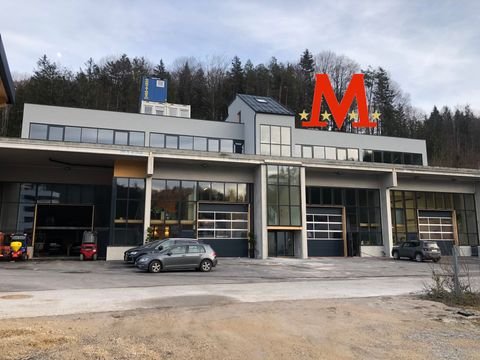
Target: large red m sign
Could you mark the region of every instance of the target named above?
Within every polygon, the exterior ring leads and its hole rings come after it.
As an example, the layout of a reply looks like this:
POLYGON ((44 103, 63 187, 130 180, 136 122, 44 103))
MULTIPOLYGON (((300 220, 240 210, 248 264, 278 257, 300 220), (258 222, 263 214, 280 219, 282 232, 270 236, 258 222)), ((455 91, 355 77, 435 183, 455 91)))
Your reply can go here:
POLYGON ((327 74, 316 74, 316 81, 310 119, 301 123, 301 127, 328 127, 328 121, 324 121, 331 115, 325 112, 326 116, 322 114, 323 120, 320 120, 320 116, 322 97, 324 97, 338 129, 341 129, 346 118, 349 110, 355 98, 356 99, 358 111, 358 121, 352 122, 352 127, 359 128, 372 128, 377 126, 377 122, 369 122, 369 116, 363 74, 354 74, 345 92, 343 99, 339 102, 335 94, 327 74))

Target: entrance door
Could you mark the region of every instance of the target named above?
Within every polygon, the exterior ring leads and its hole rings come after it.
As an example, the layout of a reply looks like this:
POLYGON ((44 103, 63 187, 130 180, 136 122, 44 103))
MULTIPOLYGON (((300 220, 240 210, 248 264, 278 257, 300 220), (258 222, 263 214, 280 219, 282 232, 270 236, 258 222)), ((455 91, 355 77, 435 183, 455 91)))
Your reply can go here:
POLYGON ((418 214, 419 236, 420 240, 427 240, 436 241, 440 248, 442 255, 452 255, 452 248, 455 241, 456 228, 454 224, 453 213, 452 211, 429 211, 419 210, 418 214))
POLYGON ((268 231, 268 254, 270 257, 287 256, 294 256, 294 235, 293 231, 268 231))
POLYGON ((34 256, 57 256, 61 257, 68 256, 78 256, 82 239, 83 231, 93 230, 94 209, 94 205, 71 205, 49 204, 37 204, 35 215, 34 240, 34 256))

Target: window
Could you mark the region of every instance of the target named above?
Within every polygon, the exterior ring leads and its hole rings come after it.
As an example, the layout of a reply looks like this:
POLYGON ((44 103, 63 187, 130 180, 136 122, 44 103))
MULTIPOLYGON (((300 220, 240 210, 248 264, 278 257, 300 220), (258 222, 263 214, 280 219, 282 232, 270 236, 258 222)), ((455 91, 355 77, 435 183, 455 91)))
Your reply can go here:
POLYGON ((321 146, 314 146, 313 149, 313 154, 314 158, 319 159, 325 159, 325 147, 321 146))
POLYGON ((148 105, 145 105, 144 110, 145 114, 152 114, 152 110, 153 110, 152 106, 148 105))
POLYGON ((347 160, 354 161, 358 161, 359 159, 359 150, 357 149, 347 149, 347 160))
POLYGON ((337 159, 340 160, 347 160, 347 150, 343 148, 337 148, 337 159))
POLYGON ((303 145, 302 148, 302 157, 305 158, 312 158, 313 154, 312 152, 312 148, 311 146, 307 146, 303 145))
POLYGON ((301 226, 300 195, 300 173, 299 168, 286 166, 267 166, 267 207, 268 225, 301 226))
POLYGON ((198 216, 198 238, 201 239, 209 238, 222 239, 244 239, 248 238, 248 212, 236 211, 236 212, 200 210, 198 216))
POLYGON ((145 146, 145 136, 144 132, 129 131, 129 145, 134 146, 145 146))
POLYGON ((397 152, 386 151, 370 150, 363 150, 363 161, 368 162, 391 163, 396 164, 419 165, 423 165, 423 161, 422 154, 409 153, 397 152))
POLYGON ((165 135, 163 134, 150 133, 150 146, 153 147, 157 147, 161 148, 165 147, 165 135))
POLYGON ((203 151, 207 151, 207 139, 203 137, 194 137, 194 150, 203 151))
MULTIPOLYGON (((235 140, 234 143, 234 153, 240 154, 244 153, 244 142, 241 140, 235 140)), ((282 156, 290 156, 288 155, 283 155, 282 153, 282 156)), ((290 149, 289 147, 288 150, 290 149)))
POLYGON ((97 135, 98 131, 97 129, 89 128, 82 128, 81 138, 81 142, 86 143, 97 143, 97 135))
POLYGON ((337 159, 336 148, 332 147, 325 147, 325 159, 331 160, 335 160, 337 159))
POLYGON ((192 150, 193 148, 193 137, 191 136, 179 136, 179 149, 192 150))
POLYGON ((81 141, 81 128, 79 127, 65 127, 64 134, 64 141, 79 142, 81 141))
POLYGON ((187 246, 183 245, 184 246, 176 246, 171 248, 168 252, 169 252, 173 255, 178 255, 185 254, 187 246))
POLYGON ((203 246, 197 245, 189 245, 188 248, 188 253, 205 253, 205 250, 203 246))
POLYGON ((291 156, 291 131, 290 127, 284 127, 269 125, 260 125, 260 155, 283 156, 291 156))
POLYGON ((165 147, 167 148, 174 149, 178 149, 178 136, 172 135, 166 135, 165 138, 165 147))
POLYGON ((225 139, 221 139, 221 143, 220 150, 221 152, 232 153, 233 151, 233 140, 225 139))
POLYGON ((217 139, 208 139, 208 151, 211 152, 219 152, 219 140, 217 139))
POLYGON ((63 134, 64 130, 63 127, 57 126, 49 126, 48 140, 57 141, 63 141, 63 134))
POLYGON ((98 143, 101 144, 113 144, 113 140, 114 134, 113 130, 99 129, 98 132, 98 143))
POLYGON ((164 114, 164 108, 162 107, 157 107, 156 110, 156 115, 163 116, 164 114))
POLYGON ((117 145, 128 145, 128 132, 124 131, 115 131, 114 143, 117 145))
POLYGON ((47 135, 48 129, 47 125, 39 124, 30 124, 30 139, 34 139, 45 140, 47 139, 47 135))

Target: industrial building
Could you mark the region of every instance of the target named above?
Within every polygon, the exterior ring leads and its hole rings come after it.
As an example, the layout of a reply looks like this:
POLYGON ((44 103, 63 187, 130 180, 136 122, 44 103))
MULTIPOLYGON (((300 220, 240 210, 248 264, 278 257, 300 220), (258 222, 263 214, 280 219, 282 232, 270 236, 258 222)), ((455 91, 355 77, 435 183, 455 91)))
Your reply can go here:
POLYGON ((124 250, 145 241, 147 234, 157 238, 177 236, 196 237, 213 246, 219 256, 242 257, 252 255, 258 258, 289 256, 301 258, 320 256, 389 256, 394 243, 408 239, 436 239, 446 254, 456 242, 464 255, 476 255, 479 242, 480 170, 428 167, 425 141, 419 140, 296 128, 294 113, 271 98, 238 94, 227 110, 229 115, 224 122, 160 115, 123 113, 29 104, 25 105, 21 138, 1 138, 0 143, 0 162, 10 170, 0 173, 0 228, 4 231, 21 231, 31 234, 30 252, 36 257, 73 255, 84 230, 95 229, 98 234, 100 255, 108 259, 122 259, 124 250))

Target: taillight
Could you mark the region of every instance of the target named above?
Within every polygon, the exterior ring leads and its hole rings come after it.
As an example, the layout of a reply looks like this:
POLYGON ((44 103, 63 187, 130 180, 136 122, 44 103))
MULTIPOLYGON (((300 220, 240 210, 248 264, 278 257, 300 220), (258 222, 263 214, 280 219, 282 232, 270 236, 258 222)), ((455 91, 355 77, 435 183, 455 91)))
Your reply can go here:
POLYGON ((216 257, 216 252, 213 252, 212 255, 214 257, 216 257))

